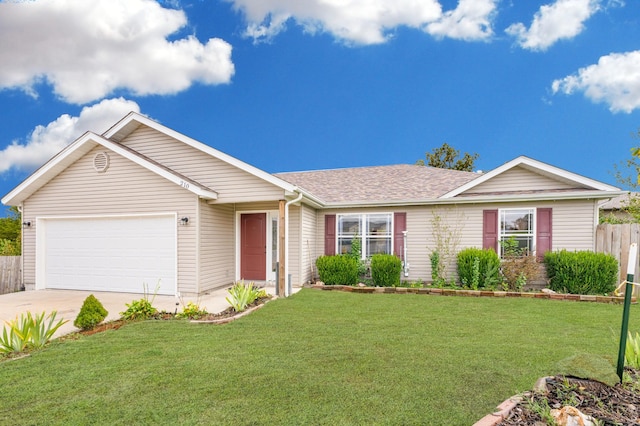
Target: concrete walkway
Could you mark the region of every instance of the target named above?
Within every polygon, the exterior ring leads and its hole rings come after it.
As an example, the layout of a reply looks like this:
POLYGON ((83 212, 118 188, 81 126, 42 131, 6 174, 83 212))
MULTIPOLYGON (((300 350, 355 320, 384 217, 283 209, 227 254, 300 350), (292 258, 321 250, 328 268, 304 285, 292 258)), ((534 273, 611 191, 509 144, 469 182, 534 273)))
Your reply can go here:
MULTIPOLYGON (((125 304, 129 304, 133 301, 143 298, 144 294, 128 293, 77 291, 72 290, 37 290, 12 293, 0 295, 0 333, 5 325, 5 321, 9 321, 28 311, 33 314, 46 312, 47 316, 52 310, 57 312, 56 319, 65 319, 70 320, 55 333, 56 337, 76 331, 73 322, 77 316, 86 297, 92 294, 100 301, 108 312, 107 321, 118 319, 126 308, 125 304)), ((211 313, 221 312, 230 306, 225 299, 229 294, 226 287, 199 297, 185 297, 181 300, 174 296, 165 296, 157 295, 153 300, 153 306, 161 311, 174 312, 180 312, 187 303, 192 302, 211 313)), ((266 289, 269 294, 274 294, 276 289, 267 287, 266 289)))

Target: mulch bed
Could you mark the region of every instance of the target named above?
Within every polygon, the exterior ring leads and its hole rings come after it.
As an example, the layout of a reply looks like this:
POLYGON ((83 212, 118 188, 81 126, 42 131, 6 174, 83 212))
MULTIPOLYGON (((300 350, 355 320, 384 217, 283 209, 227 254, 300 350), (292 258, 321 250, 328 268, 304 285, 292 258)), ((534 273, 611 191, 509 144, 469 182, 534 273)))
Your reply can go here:
POLYGON ((531 425, 547 425, 540 412, 540 407, 547 407, 551 409, 560 409, 567 405, 574 407, 584 414, 591 416, 598 421, 597 425, 640 425, 640 371, 631 369, 625 368, 631 380, 627 383, 610 386, 602 382, 563 376, 557 376, 546 379, 543 390, 525 394, 523 399, 499 425, 504 426, 531 425))

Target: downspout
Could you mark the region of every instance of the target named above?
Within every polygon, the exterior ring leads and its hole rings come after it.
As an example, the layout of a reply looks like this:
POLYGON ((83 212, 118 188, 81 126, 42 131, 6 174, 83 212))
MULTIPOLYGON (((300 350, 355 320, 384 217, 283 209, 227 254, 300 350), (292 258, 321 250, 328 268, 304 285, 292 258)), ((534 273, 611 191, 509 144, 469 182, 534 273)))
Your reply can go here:
POLYGON ((285 297, 289 296, 288 292, 289 262, 289 205, 295 203, 299 202, 303 197, 303 193, 298 193, 298 196, 296 198, 285 203, 284 221, 285 231, 285 247, 281 248, 281 249, 285 250, 284 255, 285 253, 285 297))
POLYGON ((403 268, 404 276, 407 277, 409 276, 409 264, 407 261, 407 231, 402 231, 403 235, 403 260, 402 264, 403 268))

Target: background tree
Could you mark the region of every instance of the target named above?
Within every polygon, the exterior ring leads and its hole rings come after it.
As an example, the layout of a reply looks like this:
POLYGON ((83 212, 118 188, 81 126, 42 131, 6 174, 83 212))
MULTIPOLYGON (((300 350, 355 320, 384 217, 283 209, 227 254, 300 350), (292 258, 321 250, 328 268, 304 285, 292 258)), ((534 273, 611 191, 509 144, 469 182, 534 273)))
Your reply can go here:
POLYGON ((10 207, 6 212, 7 216, 3 218, 0 218, 0 256, 13 256, 21 254, 21 215, 17 208, 18 207, 10 207))
MULTIPOLYGON (((640 191, 640 147, 633 147, 631 150, 631 158, 624 161, 618 166, 614 166, 615 170, 615 177, 617 182, 622 186, 632 191, 636 192, 640 191)), ((640 223, 640 196, 630 193, 627 199, 622 202, 621 210, 629 214, 631 218, 630 222, 640 223)), ((631 136, 636 139, 640 139, 640 128, 636 133, 631 136)), ((604 221, 608 221, 606 217, 604 221)))
MULTIPOLYGON (((461 159, 460 157, 460 152, 445 142, 441 147, 434 148, 431 153, 425 153, 426 159, 427 160, 426 165, 433 167, 471 172, 474 168, 475 161, 480 155, 476 153, 472 154, 465 152, 461 159)), ((425 160, 420 159, 415 163, 418 165, 425 165, 425 160)))

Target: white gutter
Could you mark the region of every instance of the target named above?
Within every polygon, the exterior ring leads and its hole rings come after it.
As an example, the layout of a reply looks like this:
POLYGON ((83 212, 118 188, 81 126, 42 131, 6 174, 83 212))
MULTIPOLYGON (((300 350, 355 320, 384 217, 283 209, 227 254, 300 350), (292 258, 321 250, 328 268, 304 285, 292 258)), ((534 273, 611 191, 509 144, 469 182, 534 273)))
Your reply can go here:
POLYGON ((281 248, 285 251, 285 269, 284 274, 285 284, 284 288, 285 297, 289 297, 288 290, 289 264, 289 250, 288 252, 289 244, 289 205, 295 203, 299 202, 303 197, 302 192, 299 192, 297 198, 289 201, 285 204, 284 218, 285 234, 285 247, 281 248))
POLYGON ((625 191, 611 191, 607 192, 597 191, 589 191, 587 192, 576 192, 552 194, 548 193, 540 194, 496 195, 484 196, 472 196, 448 198, 442 198, 418 200, 371 201, 337 202, 328 202, 324 204, 324 209, 363 207, 417 206, 435 205, 446 204, 471 204, 503 202, 507 203, 512 202, 576 200, 583 199, 603 199, 615 197, 626 193, 625 191))

